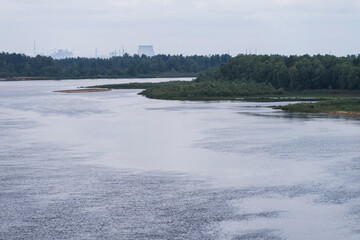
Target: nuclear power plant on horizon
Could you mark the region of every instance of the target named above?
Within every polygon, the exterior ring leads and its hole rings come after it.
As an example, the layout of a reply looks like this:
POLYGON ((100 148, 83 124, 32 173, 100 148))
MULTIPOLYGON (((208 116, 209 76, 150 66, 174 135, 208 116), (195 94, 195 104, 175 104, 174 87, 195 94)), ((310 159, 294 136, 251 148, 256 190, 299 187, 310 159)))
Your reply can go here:
MULTIPOLYGON (((78 55, 74 55, 73 51, 69 51, 66 49, 61 49, 55 50, 52 52, 44 51, 40 53, 37 50, 36 42, 34 39, 33 52, 33 56, 38 56, 36 55, 45 56, 49 56, 55 59, 59 59, 72 58, 77 56, 78 55)), ((121 49, 115 49, 115 50, 108 53, 105 53, 99 54, 98 48, 95 48, 94 55, 91 55, 91 57, 100 58, 109 58, 123 56, 126 54, 128 54, 123 45, 121 49)), ((153 45, 138 45, 138 50, 136 54, 140 56, 144 55, 148 57, 151 57, 155 56, 153 45)))
POLYGON ((154 52, 153 47, 152 45, 139 45, 138 50, 138 55, 140 56, 144 55, 149 57, 153 57, 154 56, 154 52))

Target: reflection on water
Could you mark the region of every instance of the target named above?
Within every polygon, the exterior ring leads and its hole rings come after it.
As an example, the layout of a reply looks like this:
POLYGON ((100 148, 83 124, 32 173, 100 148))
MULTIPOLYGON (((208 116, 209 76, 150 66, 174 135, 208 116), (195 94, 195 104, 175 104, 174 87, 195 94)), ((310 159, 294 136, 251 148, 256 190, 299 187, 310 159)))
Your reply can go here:
MULTIPOLYGON (((273 118, 282 118, 298 120, 305 120, 309 119, 311 120, 314 116, 304 113, 291 113, 280 111, 276 112, 272 112, 270 113, 262 112, 264 113, 254 112, 239 112, 239 114, 243 114, 245 115, 262 117, 273 118)), ((316 116, 318 117, 322 116, 320 115, 321 116, 316 116)))
POLYGON ((358 225, 360 217, 360 149, 357 144, 360 134, 358 120, 326 117, 322 115, 293 114, 271 109, 272 103, 252 103, 236 101, 197 102, 153 100, 137 95, 140 90, 116 90, 109 92, 66 94, 52 91, 96 84, 117 82, 122 80, 55 81, 0 82, 0 201, 0 239, 360 239, 360 229, 358 225))

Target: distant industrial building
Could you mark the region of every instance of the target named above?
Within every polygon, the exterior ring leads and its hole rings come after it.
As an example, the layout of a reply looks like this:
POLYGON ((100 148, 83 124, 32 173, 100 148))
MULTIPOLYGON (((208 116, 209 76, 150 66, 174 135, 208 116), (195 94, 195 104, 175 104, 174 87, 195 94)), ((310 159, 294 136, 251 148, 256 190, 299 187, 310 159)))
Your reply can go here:
POLYGON ((73 57, 73 53, 68 51, 68 50, 59 49, 58 51, 53 53, 53 54, 50 55, 52 58, 57 59, 72 58, 73 57))
POLYGON ((123 49, 114 50, 114 51, 109 53, 109 57, 111 58, 112 57, 117 57, 124 56, 126 52, 125 51, 124 47, 121 48, 123 49))
POLYGON ((114 52, 110 52, 109 55, 110 59, 112 57, 114 57, 118 56, 118 53, 116 49, 114 52))
POLYGON ((153 46, 151 45, 139 45, 138 50, 138 55, 140 56, 145 55, 149 57, 153 57, 155 55, 154 53, 153 46))

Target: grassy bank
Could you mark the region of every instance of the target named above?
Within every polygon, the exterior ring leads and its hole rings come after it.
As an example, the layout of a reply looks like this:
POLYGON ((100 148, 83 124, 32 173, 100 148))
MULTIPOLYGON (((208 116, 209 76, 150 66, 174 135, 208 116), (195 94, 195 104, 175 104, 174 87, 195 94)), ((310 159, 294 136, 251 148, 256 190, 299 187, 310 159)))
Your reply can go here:
POLYGON ((100 88, 123 89, 144 89, 140 94, 150 98, 156 99, 177 100, 227 100, 238 99, 242 97, 251 97, 253 96, 258 97, 266 95, 272 95, 277 96, 282 94, 283 90, 274 88, 270 84, 250 82, 231 82, 209 81, 205 82, 189 81, 169 81, 171 82, 151 83, 138 83, 118 84, 95 86, 94 87, 100 88))
POLYGON ((332 100, 321 101, 314 103, 302 103, 292 104, 284 106, 276 106, 273 108, 293 112, 316 113, 320 113, 337 114, 342 115, 355 116, 360 117, 360 99, 336 99, 332 100))
POLYGON ((270 85, 251 82, 219 82, 211 81, 207 82, 185 81, 170 81, 170 82, 148 83, 150 82, 140 83, 112 84, 93 86, 92 87, 98 88, 121 89, 144 89, 140 94, 150 98, 159 99, 165 99, 170 100, 174 99, 181 100, 235 100, 258 101, 317 101, 341 98, 360 98, 360 91, 340 90, 327 90, 329 89, 320 90, 285 91, 281 89, 275 89, 270 85))

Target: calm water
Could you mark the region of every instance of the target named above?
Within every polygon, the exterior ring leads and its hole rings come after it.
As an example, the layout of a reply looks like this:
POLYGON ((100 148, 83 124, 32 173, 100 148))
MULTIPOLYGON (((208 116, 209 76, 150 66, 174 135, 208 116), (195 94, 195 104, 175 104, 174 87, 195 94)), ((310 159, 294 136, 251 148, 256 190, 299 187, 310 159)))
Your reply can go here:
POLYGON ((52 92, 56 90, 73 89, 77 87, 130 80, 69 80, 53 81, 0 82, 0 239, 360 239, 360 120, 333 118, 317 115, 288 114, 268 107, 275 103, 219 102, 190 102, 151 100, 138 95, 139 90, 115 90, 110 92, 69 94, 52 92))

